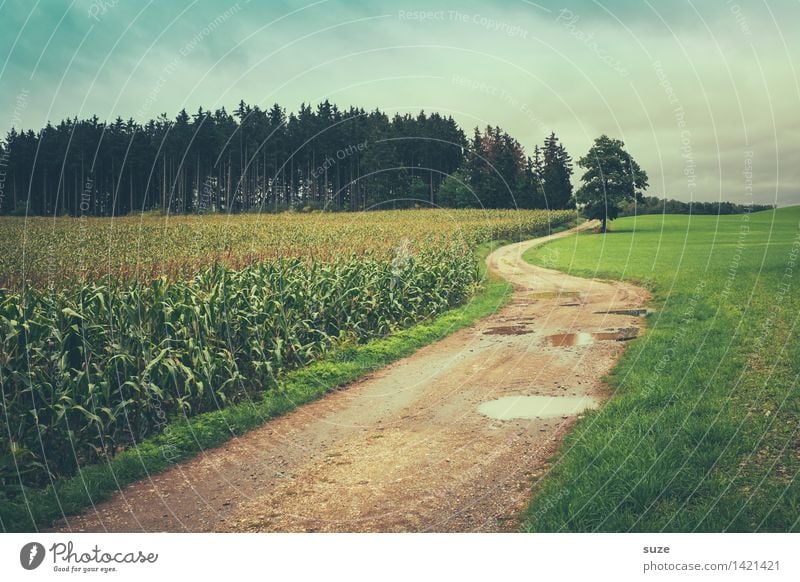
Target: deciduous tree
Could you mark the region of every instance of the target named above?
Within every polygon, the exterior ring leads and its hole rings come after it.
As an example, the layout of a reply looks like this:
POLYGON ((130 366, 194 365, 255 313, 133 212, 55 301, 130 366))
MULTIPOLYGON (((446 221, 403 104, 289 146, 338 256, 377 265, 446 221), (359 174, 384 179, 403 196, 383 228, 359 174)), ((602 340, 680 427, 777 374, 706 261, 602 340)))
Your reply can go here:
POLYGON ((622 141, 603 135, 597 138, 587 154, 578 161, 578 165, 586 170, 581 179, 583 184, 576 193, 576 199, 583 213, 587 218, 601 220, 601 232, 607 232, 607 222, 616 218, 620 211, 620 207, 624 202, 639 199, 643 196, 643 191, 648 187, 648 178, 646 173, 626 151, 622 141))

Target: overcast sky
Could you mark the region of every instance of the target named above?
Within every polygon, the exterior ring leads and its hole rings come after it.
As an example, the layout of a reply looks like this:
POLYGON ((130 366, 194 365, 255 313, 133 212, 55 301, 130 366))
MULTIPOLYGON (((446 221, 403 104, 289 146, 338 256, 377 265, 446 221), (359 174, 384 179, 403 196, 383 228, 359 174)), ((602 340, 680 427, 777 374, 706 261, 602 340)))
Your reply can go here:
POLYGON ((602 132, 621 139, 650 176, 650 195, 686 199, 788 204, 800 203, 800 65, 799 0, 764 2, 753 0, 587 1, 409 2, 322 0, 311 2, 196 0, 149 1, 141 0, 0 0, 0 128, 34 128, 68 117, 133 118, 142 121, 165 112, 172 118, 179 109, 235 107, 240 99, 267 107, 276 101, 290 109, 327 98, 343 107, 351 104, 393 112, 439 111, 453 116, 469 134, 473 126, 498 125, 519 139, 529 151, 553 129, 576 160, 602 132))

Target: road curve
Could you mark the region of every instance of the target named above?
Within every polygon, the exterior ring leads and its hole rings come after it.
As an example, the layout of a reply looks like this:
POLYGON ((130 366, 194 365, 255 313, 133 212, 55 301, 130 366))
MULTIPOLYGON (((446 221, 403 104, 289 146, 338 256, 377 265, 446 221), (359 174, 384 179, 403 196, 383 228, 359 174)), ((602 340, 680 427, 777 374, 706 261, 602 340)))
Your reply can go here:
POLYGON ((610 370, 626 345, 616 331, 641 326, 639 317, 606 312, 643 306, 647 292, 631 285, 578 278, 525 263, 520 255, 533 246, 571 233, 567 232, 498 248, 487 258, 488 267, 515 285, 510 303, 469 329, 461 330, 367 377, 168 470, 123 488, 105 503, 55 524, 58 530, 79 532, 228 531, 358 531, 362 532, 451 531, 507 531, 516 529, 534 482, 547 474, 549 460, 579 414, 569 412, 552 417, 501 419, 484 415, 479 407, 500 398, 518 396, 564 397, 582 397, 602 405, 609 392, 599 379, 610 370))

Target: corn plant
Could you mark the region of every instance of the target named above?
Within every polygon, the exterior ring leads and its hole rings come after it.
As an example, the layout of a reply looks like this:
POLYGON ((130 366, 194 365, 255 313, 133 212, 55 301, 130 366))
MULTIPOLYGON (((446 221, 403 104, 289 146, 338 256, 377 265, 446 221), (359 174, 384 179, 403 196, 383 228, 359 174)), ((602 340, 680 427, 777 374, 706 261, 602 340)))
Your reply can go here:
POLYGON ((91 283, 53 294, 34 291, 0 294, 0 376, 7 433, 1 436, 3 488, 15 489, 21 476, 27 484, 43 484, 51 477, 71 474, 82 464, 107 456, 162 429, 166 418, 209 411, 248 398, 274 386, 277 375, 322 356, 344 338, 363 341, 432 316, 466 300, 478 277, 471 255, 457 245, 426 248, 409 258, 401 267, 369 255, 319 263, 298 258, 256 263, 236 271, 220 264, 205 267, 188 280, 169 283, 164 276, 149 283, 115 287, 91 283))
MULTIPOLYGON (((471 248, 480 241, 513 236, 520 229, 539 229, 569 219, 570 213, 525 213, 522 227, 512 213, 492 212, 487 219, 477 211, 432 213, 426 226, 408 222, 409 213, 376 213, 372 223, 359 216, 334 216, 269 218, 285 241, 280 244, 250 217, 242 217, 243 228, 229 234, 238 250, 250 247, 250 252, 220 256, 212 252, 203 261, 158 274, 154 271, 155 253, 150 248, 137 269, 108 265, 105 274, 95 265, 123 260, 119 241, 103 222, 89 228, 87 237, 111 236, 107 255, 92 250, 88 269, 76 270, 57 284, 44 285, 35 268, 23 270, 34 275, 14 278, 6 261, 0 271, 19 284, 0 290, 0 378, 3 431, 0 435, 0 496, 13 497, 24 486, 43 486, 53 479, 74 474, 80 466, 106 458, 164 429, 171 420, 221 408, 274 390, 281 375, 320 357, 344 342, 365 341, 436 315, 467 300, 479 278, 471 248), (268 256, 267 243, 274 244, 275 256, 268 256)), ((163 250, 184 258, 195 256, 181 247, 192 219, 182 218, 158 240, 171 240, 163 250)), ((213 248, 225 238, 213 227, 203 248, 213 248)), ((51 234, 33 229, 31 236, 47 238, 51 234)))

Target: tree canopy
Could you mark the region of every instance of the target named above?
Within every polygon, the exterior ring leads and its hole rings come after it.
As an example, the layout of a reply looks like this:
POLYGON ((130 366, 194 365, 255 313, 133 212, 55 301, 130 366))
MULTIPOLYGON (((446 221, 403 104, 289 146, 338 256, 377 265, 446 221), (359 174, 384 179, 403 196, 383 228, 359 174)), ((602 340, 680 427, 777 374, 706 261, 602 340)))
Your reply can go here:
POLYGON ((541 196, 545 207, 553 209, 563 209, 574 208, 573 191, 571 177, 573 173, 572 160, 564 147, 553 132, 545 140, 542 149, 536 148, 534 155, 534 169, 541 192, 541 196))
POLYGON ((622 205, 627 202, 642 199, 643 191, 648 187, 648 178, 646 173, 626 151, 622 141, 603 135, 597 138, 587 154, 578 161, 578 165, 586 170, 580 179, 583 183, 576 193, 576 200, 587 218, 601 220, 601 232, 607 231, 607 222, 618 217, 622 205))
POLYGON ((564 208, 569 206, 571 159, 553 133, 544 142, 541 158, 529 158, 518 141, 497 126, 475 131, 470 141, 453 119, 434 112, 388 116, 380 110, 369 111, 353 106, 343 111, 327 100, 314 107, 303 103, 297 112, 289 113, 277 103, 266 110, 240 101, 235 111, 198 109, 193 115, 182 109, 173 120, 165 114, 143 123, 132 120, 67 119, 54 126, 49 123, 39 131, 11 129, 0 148, 4 181, 0 190, 0 213, 52 215, 117 215, 153 210, 172 213, 266 211, 290 208, 321 208, 347 210, 424 205, 497 208, 564 208))
POLYGON ((159 209, 166 212, 240 211, 273 209, 309 205, 342 210, 367 208, 408 196, 412 182, 432 202, 443 179, 461 166, 468 143, 464 133, 452 118, 423 112, 389 117, 381 111, 352 107, 343 111, 326 100, 314 108, 303 103, 297 113, 289 113, 277 104, 266 110, 241 102, 232 115, 222 107, 214 112, 200 108, 192 116, 183 109, 173 120, 164 115, 144 123, 118 118, 112 122, 102 122, 96 116, 86 120, 67 119, 54 126, 49 124, 38 132, 11 130, 0 148, 5 179, 0 206, 0 213, 107 215, 159 209))

